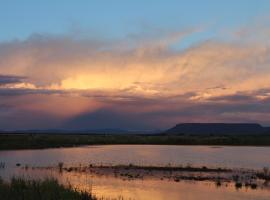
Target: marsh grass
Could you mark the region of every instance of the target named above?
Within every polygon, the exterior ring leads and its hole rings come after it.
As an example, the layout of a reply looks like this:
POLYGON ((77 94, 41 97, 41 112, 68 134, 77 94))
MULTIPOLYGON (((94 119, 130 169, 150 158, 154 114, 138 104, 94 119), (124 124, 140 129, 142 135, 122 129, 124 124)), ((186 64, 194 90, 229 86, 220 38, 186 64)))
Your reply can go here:
POLYGON ((59 162, 58 164, 59 172, 62 173, 64 164, 63 162, 59 162))
POLYGON ((82 192, 75 189, 70 186, 66 187, 58 183, 57 179, 34 180, 27 180, 20 178, 12 178, 10 182, 4 182, 0 177, 0 199, 7 200, 93 200, 97 199, 90 194, 86 192, 82 192))
POLYGON ((236 190, 237 189, 241 189, 242 187, 242 183, 240 182, 236 182, 235 185, 236 190))

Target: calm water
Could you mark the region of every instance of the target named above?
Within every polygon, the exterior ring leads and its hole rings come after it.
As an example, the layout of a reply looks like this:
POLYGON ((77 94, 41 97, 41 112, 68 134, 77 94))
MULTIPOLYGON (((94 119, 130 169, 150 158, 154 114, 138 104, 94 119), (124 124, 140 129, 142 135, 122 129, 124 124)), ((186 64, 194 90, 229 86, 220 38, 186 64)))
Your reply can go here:
POLYGON ((269 200, 270 194, 270 188, 253 190, 249 188, 237 189, 232 185, 217 187, 214 183, 206 182, 181 181, 179 182, 159 180, 155 179, 133 180, 124 180, 108 176, 103 176, 89 175, 71 172, 72 173, 64 173, 60 174, 54 171, 40 171, 36 170, 34 171, 28 170, 27 172, 18 170, 14 173, 20 176, 23 172, 25 177, 33 178, 40 177, 56 177, 62 184, 70 183, 78 189, 89 191, 98 197, 106 199, 115 199, 122 197, 126 200, 199 200, 269 200))
POLYGON ((80 164, 127 164, 131 163, 141 165, 176 165, 182 165, 191 164, 195 166, 203 166, 239 168, 261 169, 266 166, 270 167, 270 147, 223 147, 199 146, 164 146, 142 145, 109 145, 107 146, 91 146, 71 148, 36 150, 0 151, 0 162, 6 162, 6 169, 0 169, 0 176, 7 179, 14 175, 22 175, 28 177, 42 177, 53 176, 63 183, 70 182, 73 186, 83 189, 90 190, 99 197, 115 197, 122 196, 126 199, 146 200, 150 199, 161 200, 165 199, 176 200, 183 199, 188 200, 203 199, 214 200, 218 199, 223 200, 268 200, 270 196, 270 189, 261 189, 253 190, 244 188, 240 190, 236 190, 233 186, 221 187, 217 188, 214 183, 204 182, 178 182, 153 179, 137 180, 126 181, 113 177, 99 176, 87 174, 66 173, 60 174, 53 171, 48 171, 30 170, 26 171, 16 168, 16 163, 33 166, 46 166, 57 165, 58 162, 63 162, 67 165, 71 165, 76 166, 80 164))
POLYGON ((270 167, 270 147, 229 147, 193 146, 184 146, 134 145, 109 145, 107 146, 91 146, 71 148, 36 150, 0 151, 0 161, 5 162, 7 166, 13 166, 17 163, 26 164, 33 166, 42 166, 55 165, 59 162, 72 165, 85 164, 129 164, 129 163, 141 165, 166 165, 170 164, 175 165, 182 165, 191 164, 195 166, 204 166, 238 168, 242 168, 261 169, 266 166, 270 167))

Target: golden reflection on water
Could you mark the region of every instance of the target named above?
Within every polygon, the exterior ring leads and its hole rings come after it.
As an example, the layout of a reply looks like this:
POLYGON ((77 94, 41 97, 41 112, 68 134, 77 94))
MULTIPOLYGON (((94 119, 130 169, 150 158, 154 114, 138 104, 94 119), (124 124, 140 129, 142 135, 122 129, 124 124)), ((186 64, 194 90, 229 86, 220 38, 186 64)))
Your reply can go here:
MULTIPOLYGON (((217 187, 213 182, 201 181, 203 182, 193 181, 184 181, 176 182, 172 181, 155 179, 131 180, 125 180, 110 176, 103 176, 94 174, 86 173, 67 172, 59 173, 53 170, 28 170, 23 176, 31 178, 56 177, 62 184, 70 184, 79 190, 88 191, 98 197, 108 199, 119 199, 120 197, 126 200, 132 199, 137 200, 198 200, 196 199, 205 200, 269 200, 270 194, 269 189, 263 189, 259 188, 255 190, 243 187, 242 189, 237 190, 232 183, 228 185, 223 184, 221 187, 217 187)), ((18 174, 23 174, 21 170, 18 174)))
POLYGON ((59 178, 63 181, 69 180, 71 184, 80 189, 85 190, 91 190, 96 197, 115 198, 121 196, 125 199, 148 200, 166 200, 164 199, 177 200, 181 199, 188 200, 194 200, 196 199, 207 200, 211 199, 216 200, 244 200, 242 199, 249 200, 269 200, 270 192, 266 190, 253 190, 244 188, 240 190, 236 190, 234 186, 229 185, 229 186, 216 187, 215 183, 205 182, 199 182, 185 181, 179 182, 160 180, 147 179, 143 180, 124 180, 112 177, 104 177, 80 175, 71 173, 71 174, 64 173, 59 178))

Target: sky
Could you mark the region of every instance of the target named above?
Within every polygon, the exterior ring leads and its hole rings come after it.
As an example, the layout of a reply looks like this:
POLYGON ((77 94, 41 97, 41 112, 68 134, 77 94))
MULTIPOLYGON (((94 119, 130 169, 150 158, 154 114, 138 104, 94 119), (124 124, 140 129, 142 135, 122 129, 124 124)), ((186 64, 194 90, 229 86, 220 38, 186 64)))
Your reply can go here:
POLYGON ((258 123, 270 126, 270 1, 266 0, 229 0, 223 1, 219 0, 151 0, 145 1, 118 0, 110 1, 100 0, 54 1, 24 0, 0 0, 0 130, 29 129, 94 129, 111 128, 135 130, 152 130, 169 128, 178 123, 201 122, 237 122, 258 123))

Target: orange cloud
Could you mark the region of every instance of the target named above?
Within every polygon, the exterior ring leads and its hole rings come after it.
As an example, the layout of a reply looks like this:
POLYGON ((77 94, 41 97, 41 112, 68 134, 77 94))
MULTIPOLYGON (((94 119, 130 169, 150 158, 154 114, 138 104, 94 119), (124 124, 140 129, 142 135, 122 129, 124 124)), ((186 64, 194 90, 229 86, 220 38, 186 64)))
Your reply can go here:
MULTIPOLYGON (((249 96, 253 95, 254 99, 244 100, 241 105, 253 105, 254 101, 267 107, 270 94, 267 90, 270 86, 270 46, 261 39, 249 38, 249 34, 238 33, 234 37, 223 40, 211 40, 196 44, 189 48, 179 50, 172 46, 181 41, 195 30, 190 30, 181 32, 173 33, 163 37, 147 38, 136 38, 132 41, 104 41, 92 39, 76 39, 68 36, 64 37, 44 36, 40 35, 31 37, 25 41, 15 41, 0 44, 0 64, 1 74, 11 74, 15 77, 24 77, 26 78, 0 85, 0 94, 10 101, 18 109, 34 112, 41 112, 66 120, 87 113, 95 112, 101 109, 110 109, 109 113, 117 111, 128 113, 144 114, 148 116, 154 116, 150 113, 158 113, 155 118, 165 123, 185 119, 191 120, 201 118, 201 113, 194 113, 193 107, 201 111, 201 106, 210 112, 209 120, 214 119, 219 115, 221 121, 226 120, 228 116, 244 116, 244 111, 252 112, 246 107, 241 111, 234 112, 226 106, 239 104, 235 102, 236 98, 228 98, 229 96, 238 97, 240 93, 249 96), (170 118, 165 119, 158 115, 166 115, 167 111, 171 113, 170 118), (215 109, 208 105, 214 102, 217 103, 215 109), (173 110, 179 110, 176 114, 173 110), (226 108, 231 111, 226 112, 226 108)), ((255 119, 255 116, 264 116, 265 114, 255 114, 253 110, 249 120, 255 119)), ((8 102, 1 99, 0 103, 5 104, 8 102)), ((267 39, 268 35, 260 34, 267 39)))

